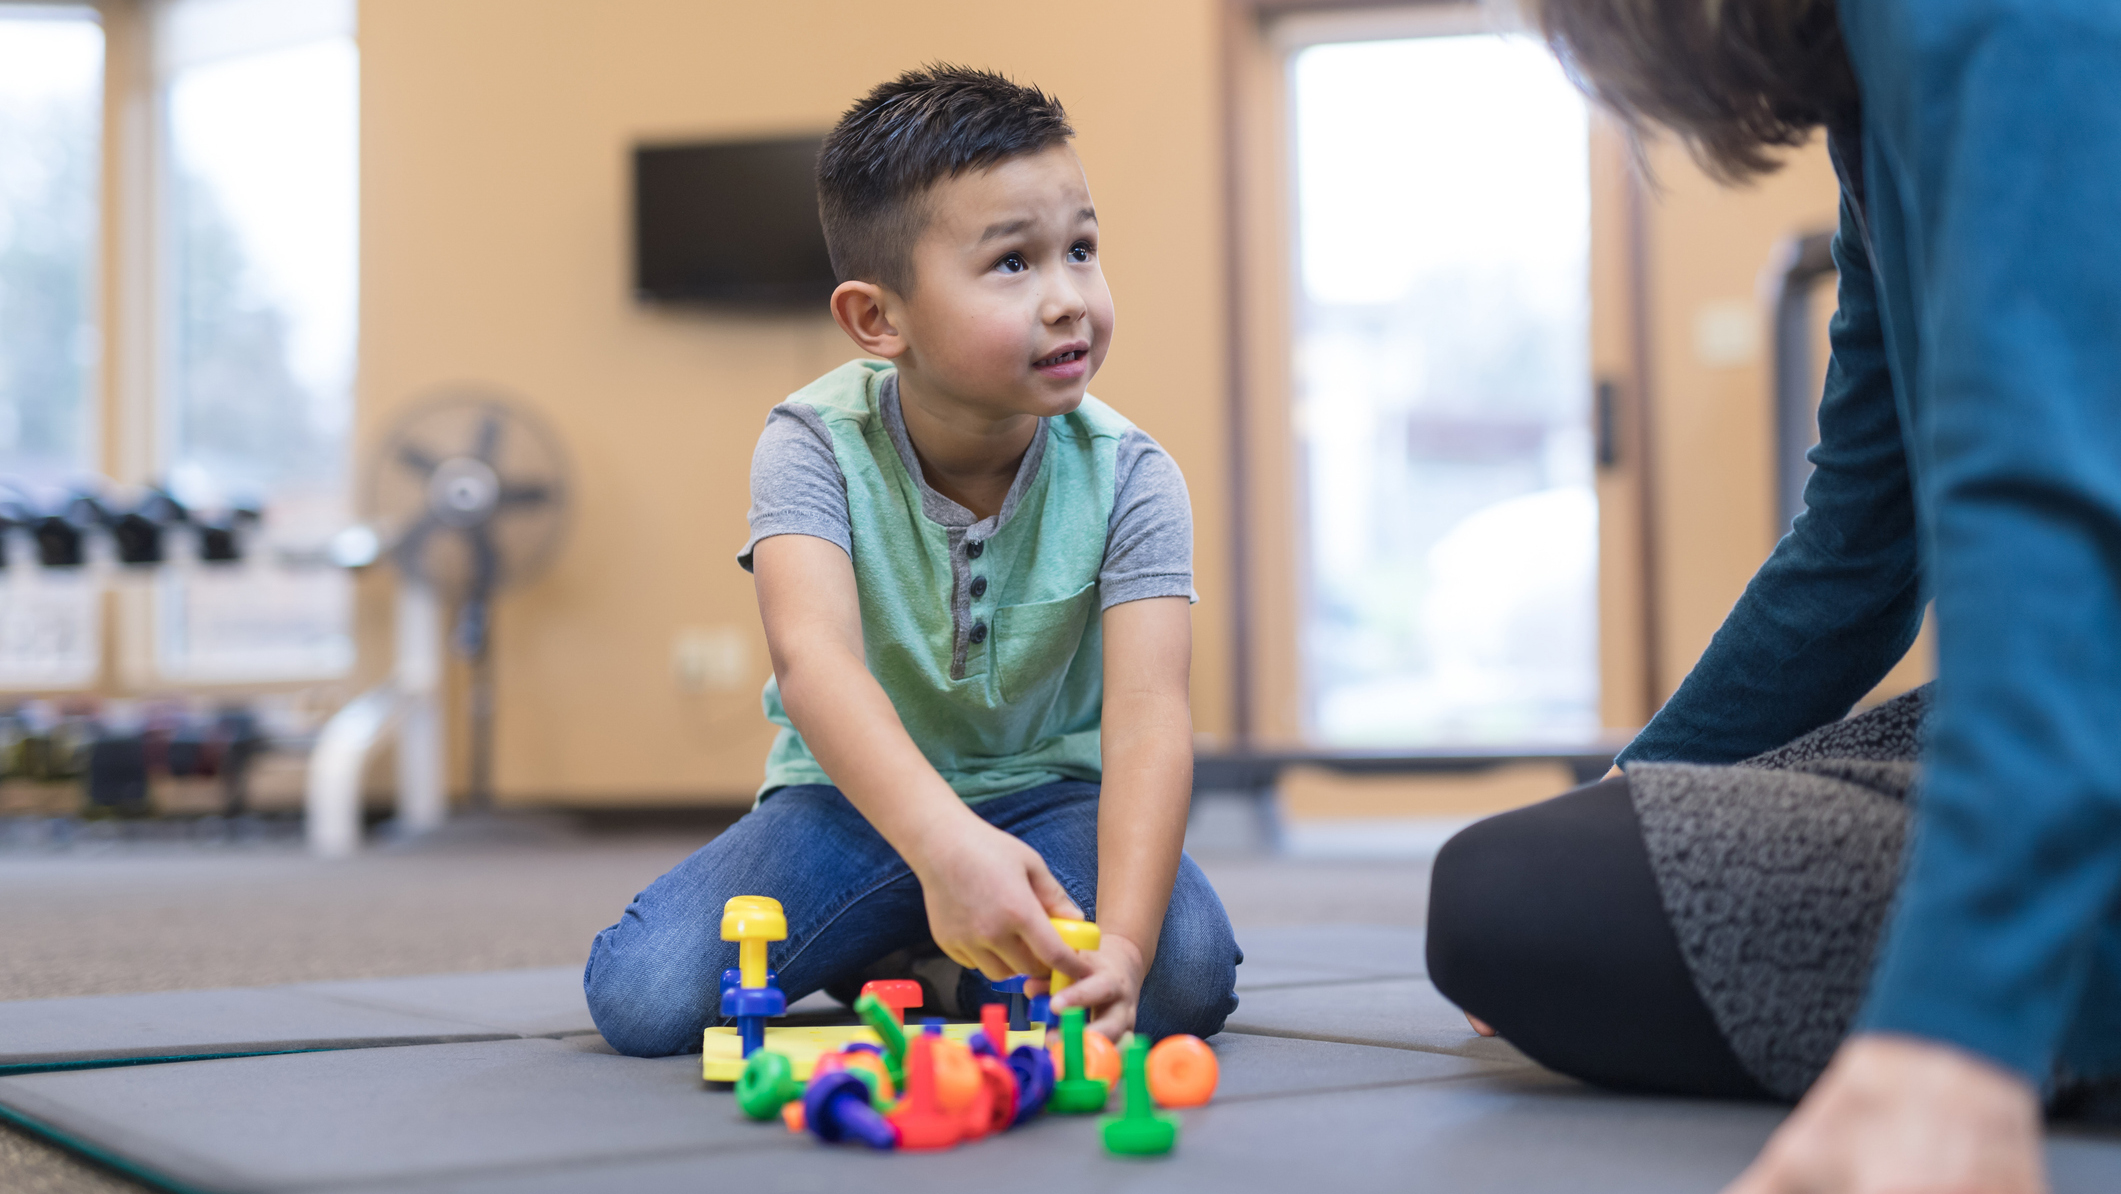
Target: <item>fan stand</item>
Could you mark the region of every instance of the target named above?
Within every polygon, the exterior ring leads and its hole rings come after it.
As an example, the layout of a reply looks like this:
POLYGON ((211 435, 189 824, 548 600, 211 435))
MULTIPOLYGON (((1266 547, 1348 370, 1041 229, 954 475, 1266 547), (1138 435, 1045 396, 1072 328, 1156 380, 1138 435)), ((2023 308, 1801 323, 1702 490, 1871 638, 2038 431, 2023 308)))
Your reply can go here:
POLYGON ((470 755, 467 811, 477 816, 493 812, 493 738, 494 684, 490 629, 490 595, 476 592, 467 597, 459 612, 453 644, 458 654, 466 659, 469 673, 468 722, 470 755))
POLYGON ((554 817, 518 812, 501 815, 494 808, 494 662, 490 645, 492 601, 499 592, 537 572, 557 542, 567 488, 564 451, 529 411, 476 391, 434 399, 405 416, 378 452, 372 504, 382 513, 385 538, 364 526, 365 542, 340 556, 345 567, 362 567, 387 557, 398 577, 397 665, 390 680, 357 698, 329 719, 312 756, 307 800, 308 836, 313 853, 342 857, 361 848, 362 765, 387 734, 399 735, 399 816, 384 829, 397 839, 446 843, 551 840, 559 827, 554 817), (468 799, 463 814, 443 831, 448 814, 441 711, 443 635, 439 592, 462 596, 448 634, 448 649, 468 665, 468 799), (460 569, 433 554, 445 540, 468 557, 460 569), (527 529, 505 536, 503 522, 525 514, 537 515, 537 523, 506 522, 527 529))
POLYGON ((396 660, 388 680, 353 699, 327 722, 312 753, 305 797, 306 835, 311 852, 324 857, 346 857, 356 852, 361 845, 363 776, 368 759, 385 737, 395 733, 397 744, 398 833, 412 836, 437 829, 447 817, 446 773, 440 700, 442 667, 440 603, 428 585, 400 578, 395 603, 396 660))

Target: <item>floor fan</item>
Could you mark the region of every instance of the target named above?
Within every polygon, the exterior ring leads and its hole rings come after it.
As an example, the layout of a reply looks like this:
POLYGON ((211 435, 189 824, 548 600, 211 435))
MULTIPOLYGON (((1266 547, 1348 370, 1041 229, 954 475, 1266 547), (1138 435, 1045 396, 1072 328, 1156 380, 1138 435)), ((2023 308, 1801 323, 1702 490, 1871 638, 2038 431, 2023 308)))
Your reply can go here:
POLYGON ((468 805, 475 814, 491 810, 493 777, 492 608, 500 593, 527 583, 549 566, 564 537, 569 494, 568 465, 558 437, 522 403, 488 392, 464 390, 441 393, 419 402, 394 425, 369 463, 363 523, 334 541, 334 557, 348 567, 387 562, 397 574, 397 661, 390 680, 349 703, 328 724, 311 761, 309 800, 309 841, 318 854, 348 854, 359 847, 359 769, 381 737, 395 730, 399 738, 399 828, 416 833, 435 828, 446 816, 439 697, 444 616, 448 645, 470 668, 467 717, 470 742, 468 805))

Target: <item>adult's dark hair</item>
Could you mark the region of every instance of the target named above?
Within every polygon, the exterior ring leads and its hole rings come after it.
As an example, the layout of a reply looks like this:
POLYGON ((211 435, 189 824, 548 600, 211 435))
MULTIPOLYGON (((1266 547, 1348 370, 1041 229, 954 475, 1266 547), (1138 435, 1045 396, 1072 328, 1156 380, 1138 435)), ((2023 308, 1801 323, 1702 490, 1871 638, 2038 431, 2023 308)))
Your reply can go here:
POLYGON ((821 219, 833 267, 841 280, 872 281, 906 294, 912 286, 910 251, 927 223, 926 193, 939 181, 1066 142, 1074 133, 1060 102, 1035 87, 1021 85, 993 72, 940 63, 907 72, 873 89, 845 113, 825 141, 818 162, 818 190, 821 219))
POLYGON ((1734 183, 1779 167, 1774 149, 1802 144, 1815 127, 1845 122, 1855 114, 1859 96, 1842 37, 1836 0, 1525 0, 1525 7, 1579 85, 1639 134, 1652 124, 1676 132, 1702 167, 1719 180, 1734 183))

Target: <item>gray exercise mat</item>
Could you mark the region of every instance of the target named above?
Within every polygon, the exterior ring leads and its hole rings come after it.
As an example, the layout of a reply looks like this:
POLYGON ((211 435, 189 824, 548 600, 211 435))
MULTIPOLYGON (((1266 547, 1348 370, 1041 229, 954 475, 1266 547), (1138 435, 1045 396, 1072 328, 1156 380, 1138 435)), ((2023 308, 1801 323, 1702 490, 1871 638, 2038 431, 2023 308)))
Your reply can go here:
POLYGON ((1237 939, 1246 959, 1237 969, 1237 988, 1240 992, 1278 987, 1333 983, 1355 978, 1420 978, 1426 975, 1423 931, 1401 927, 1362 925, 1330 925, 1322 926, 1281 926, 1240 931, 1237 939))
POLYGON ((576 967, 550 968, 246 988, 0 1002, 0 1073, 57 1066, 421 1043, 449 1043, 594 1032, 576 967))
POLYGON ((1328 986, 1275 988, 1241 993, 1239 1007, 1225 1025, 1231 1031, 1443 1053, 1501 1063, 1524 1062, 1524 1056, 1501 1039, 1478 1037, 1459 1010, 1425 980, 1381 979, 1349 981, 1328 986))
POLYGON ((477 1023, 386 1008, 362 1006, 283 988, 255 988, 0 1002, 0 1071, 120 1060, 340 1048, 422 1041, 469 1041, 499 1039, 515 1034, 477 1023))
MULTIPOLYGON (((1178 1150, 1166 1159, 1120 1159, 1103 1154, 1090 1120, 1045 1120, 1031 1128, 948 1153, 878 1156, 855 1149, 799 1146, 783 1141, 708 1155, 665 1156, 449 1177, 357 1189, 359 1194, 562 1194, 585 1190, 623 1190, 631 1194, 697 1194, 705 1189, 906 1194, 1001 1184, 996 1175, 1031 1175, 1038 1189, 1114 1191, 1130 1194, 1223 1194, 1235 1190, 1331 1190, 1339 1194, 1402 1194, 1410 1190, 1445 1190, 1460 1194, 1701 1194, 1721 1188, 1748 1164, 1785 1114, 1779 1107, 1704 1100, 1651 1099, 1601 1094, 1535 1070, 1516 1069, 1451 1081, 1257 1101, 1227 1101, 1186 1113, 1178 1150)), ((2096 1194, 2121 1185, 2121 1143, 2062 1136, 2050 1138, 2048 1153, 2055 1194, 2096 1194)))
MULTIPOLYGON (((538 1174, 673 1157, 766 1151, 793 1162, 822 1152, 812 1140, 742 1119, 729 1092, 703 1088, 695 1057, 642 1060, 616 1056, 598 1037, 580 1037, 369 1049, 33 1075, 0 1080, 0 1104, 42 1128, 184 1186, 227 1191, 297 1190, 323 1186, 449 1181, 477 1173, 538 1174)), ((1219 1106, 1478 1077, 1497 1067, 1465 1058, 1306 1041, 1225 1034, 1216 1041, 1223 1072, 1219 1106)), ((1084 1125, 1056 1120, 1028 1130, 1064 1152, 1084 1125)))

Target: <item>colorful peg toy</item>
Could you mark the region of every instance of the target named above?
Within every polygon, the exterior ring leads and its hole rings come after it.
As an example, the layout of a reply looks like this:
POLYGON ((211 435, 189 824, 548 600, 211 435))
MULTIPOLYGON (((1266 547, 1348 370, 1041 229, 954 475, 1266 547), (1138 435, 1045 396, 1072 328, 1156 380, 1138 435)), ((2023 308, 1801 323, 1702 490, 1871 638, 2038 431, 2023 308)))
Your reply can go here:
POLYGON ((903 1087, 905 1082, 906 1036, 897 1016, 874 992, 858 996, 853 1009, 882 1042, 883 1055, 891 1077, 895 1084, 903 1087))
POLYGON ((903 1027, 905 1010, 922 1006, 924 997, 920 983, 916 980, 895 979, 891 980, 875 980, 865 983, 860 990, 859 995, 874 995, 892 1014, 895 1021, 903 1027))
POLYGON ((1107 1151, 1118 1155, 1135 1156, 1154 1156, 1169 1153, 1176 1144, 1179 1126, 1178 1117, 1156 1110, 1152 1102, 1148 1073, 1149 1046, 1144 1038, 1133 1036, 1122 1050, 1124 1098, 1122 1114, 1100 1118, 1099 1122, 1101 1138, 1107 1151))
MULTIPOLYGON (((866 983, 853 1009, 880 1045, 860 1039, 820 1054, 802 1034, 816 1029, 774 1029, 780 1046, 765 1048, 765 1020, 785 1013, 786 998, 767 962, 767 945, 787 938, 786 916, 777 900, 747 895, 726 902, 722 938, 739 944, 739 965, 723 974, 721 1014, 736 1020, 744 1059, 734 1090, 741 1112, 755 1120, 783 1119, 791 1132, 809 1132, 826 1143, 855 1142, 876 1150, 941 1150, 1020 1126, 1047 1109, 1076 1116, 1104 1111, 1114 1084, 1126 1091, 1122 1113, 1100 1119, 1100 1134, 1108 1151, 1129 1156, 1169 1152, 1177 1137, 1178 1120, 1155 1109, 1205 1104, 1219 1079, 1215 1054, 1196 1037, 1170 1036, 1151 1049, 1146 1038, 1128 1037, 1124 1051, 1087 1026, 1084 1008, 1065 1008, 1045 1043, 1010 1046, 1010 1034, 1046 1017, 1046 998, 1036 997, 1026 1015, 1022 978, 995 985, 1011 1002, 984 1005, 977 1032, 931 1019, 909 1037, 903 1012, 924 1002, 919 984, 905 979, 866 983)), ((1075 950, 1097 949, 1101 934, 1093 923, 1055 919, 1060 938, 1075 950)), ((709 1057, 706 1078, 726 1081, 730 1062, 709 1057)), ((708 1028, 707 1043, 732 1040, 727 1028, 708 1028)), ((1066 974, 1053 973, 1052 991, 1069 986, 1066 974)))
POLYGON ((1110 1088, 1105 1081, 1087 1075, 1084 1058, 1085 1014, 1083 1008, 1067 1008, 1061 1014, 1063 1065, 1049 1106, 1058 1114, 1089 1114, 1103 1111, 1110 1088))
POLYGON ((1029 1030, 1028 998, 1025 993, 1026 976, 1018 975, 990 985, 997 994, 1007 995, 1006 1022, 1010 1031, 1024 1032, 1029 1030))
POLYGON ((1202 1106, 1211 1099, 1219 1081, 1219 1063, 1213 1051, 1200 1038, 1190 1035, 1178 1034, 1165 1037, 1149 1049, 1146 1062, 1148 1087, 1157 1105, 1166 1108, 1202 1106))
POLYGON ((753 1120, 767 1121, 780 1114, 785 1105, 803 1097, 805 1085, 794 1078, 792 1065, 784 1054, 759 1048, 747 1058, 742 1076, 736 1084, 735 1091, 740 1109, 753 1120))
POLYGON ((764 1045, 766 1019, 785 1014, 786 1002, 775 975, 767 967, 767 943, 787 938, 786 918, 779 901, 763 896, 736 896, 726 901, 721 924, 721 938, 739 943, 739 967, 724 973, 721 995, 721 1015, 737 1020, 744 1056, 747 1060, 764 1045))
MULTIPOLYGON (((1101 929, 1092 922, 1062 918, 1051 918, 1051 923, 1063 942, 1072 950, 1079 952, 1098 949, 1101 942, 1101 929)), ((1056 970, 1050 974, 1049 995, 1057 995, 1072 983, 1072 979, 1062 971, 1056 970)))

